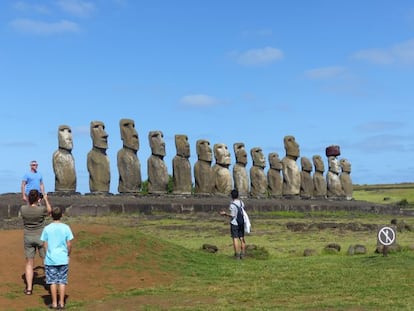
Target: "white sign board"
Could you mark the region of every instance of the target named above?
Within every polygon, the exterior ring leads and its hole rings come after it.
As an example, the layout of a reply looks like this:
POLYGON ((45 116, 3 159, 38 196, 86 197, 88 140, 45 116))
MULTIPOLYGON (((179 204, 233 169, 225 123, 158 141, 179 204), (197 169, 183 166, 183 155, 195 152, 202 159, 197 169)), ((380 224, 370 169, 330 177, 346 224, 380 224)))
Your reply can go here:
POLYGON ((394 243, 396 236, 394 229, 390 227, 386 227, 386 226, 380 229, 378 233, 378 239, 381 244, 385 246, 388 246, 394 243))

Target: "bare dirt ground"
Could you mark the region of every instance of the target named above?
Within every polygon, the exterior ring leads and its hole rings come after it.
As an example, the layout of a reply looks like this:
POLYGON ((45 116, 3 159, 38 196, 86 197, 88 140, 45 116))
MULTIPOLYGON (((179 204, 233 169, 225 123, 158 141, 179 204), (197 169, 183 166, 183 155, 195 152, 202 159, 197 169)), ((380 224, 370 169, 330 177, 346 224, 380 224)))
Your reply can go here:
MULTIPOLYGON (((151 304, 151 297, 140 296, 129 299, 117 299, 109 303, 98 303, 106 296, 120 291, 150 287, 162 284, 167 284, 173 281, 174 276, 166 274, 155 267, 148 267, 139 272, 130 269, 125 270, 109 271, 102 266, 100 259, 109 254, 119 250, 106 246, 87 249, 87 256, 82 256, 82 250, 78 251, 75 250, 70 262, 69 279, 67 290, 67 303, 69 308, 71 299, 89 302, 95 300, 94 304, 81 310, 133 310, 142 303, 151 304)), ((0 290, 0 310, 23 310, 36 307, 45 307, 51 302, 49 293, 45 284, 42 260, 37 256, 35 262, 35 280, 32 296, 26 295, 22 292, 25 288, 24 277, 25 260, 23 250, 23 229, 14 229, 12 230, 0 230, 0 249, 2 250, 0 258, 0 273, 1 277, 0 290)), ((98 225, 85 225, 75 224, 71 226, 76 239, 77 232, 85 231, 90 234, 97 235, 110 232, 116 228, 98 225)), ((128 254, 119 259, 128 262, 128 254)), ((157 305, 164 304, 158 300, 157 305)), ((168 308, 168 304, 163 307, 168 308)))

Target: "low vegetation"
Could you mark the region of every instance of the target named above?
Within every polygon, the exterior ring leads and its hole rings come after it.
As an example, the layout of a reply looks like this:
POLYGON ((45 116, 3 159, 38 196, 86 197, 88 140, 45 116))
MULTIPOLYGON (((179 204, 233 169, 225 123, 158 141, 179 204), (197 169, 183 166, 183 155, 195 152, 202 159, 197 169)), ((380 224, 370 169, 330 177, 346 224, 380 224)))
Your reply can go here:
POLYGON ((403 183, 399 184, 394 184, 372 185, 354 185, 354 198, 358 200, 362 200, 376 203, 385 204, 395 204, 400 206, 403 208, 414 208, 414 183, 403 183))
POLYGON ((83 218, 82 221, 120 227, 118 235, 95 244, 87 235, 79 237, 78 246, 86 248, 90 245, 108 245, 112 243, 121 243, 128 253, 128 247, 136 247, 141 244, 157 246, 146 248, 145 253, 139 255, 134 263, 138 270, 142 261, 156 262, 160 269, 173 273, 177 276, 172 285, 120 292, 100 302, 73 302, 78 310, 92 310, 114 301, 122 301, 117 310, 130 310, 120 306, 137 299, 149 301, 135 310, 330 310, 411 310, 414 300, 412 289, 414 285, 414 267, 413 234, 410 228, 414 223, 413 219, 393 219, 408 225, 397 234, 397 242, 401 247, 399 251, 391 252, 386 256, 376 252, 377 242, 377 228, 391 223, 390 216, 348 213, 320 213, 274 212, 252 214, 253 231, 247 238, 248 245, 255 246, 258 253, 241 260, 234 260, 232 246, 226 221, 219 215, 160 215, 150 216, 136 215, 95 218, 83 218), (355 244, 364 245, 368 253, 360 255, 347 255, 348 247, 355 244), (209 253, 202 250, 204 242, 218 247, 218 253, 209 253), (341 247, 340 252, 326 252, 325 246, 333 242, 341 247), (313 249, 312 256, 304 257, 304 249, 313 249), (292 231, 291 223, 297 224, 302 230, 292 231))
MULTIPOLYGON (((76 237, 76 247, 86 257, 90 248, 118 246, 123 251, 101 259, 108 262, 106 269, 113 270, 133 267, 138 271, 144 267, 150 267, 175 276, 171 283, 161 282, 150 288, 127 288, 98 301, 82 301, 72 297, 67 306, 68 310, 319 310, 412 310, 414 303, 414 247, 413 234, 414 218, 354 212, 328 212, 307 213, 285 212, 251 213, 252 231, 246 238, 248 246, 252 249, 244 260, 235 260, 227 220, 217 214, 185 214, 131 215, 98 217, 66 218, 67 223, 99 224, 111 227, 111 234, 93 235, 83 232, 76 237), (391 222, 404 225, 398 227, 396 242, 399 248, 385 255, 377 251, 377 234, 380 227, 389 226, 391 222), (348 248, 354 245, 363 245, 367 251, 363 254, 354 255, 348 254, 348 248), (115 258, 132 253, 136 254, 135 259, 127 262, 115 258), (201 248, 206 243, 219 249, 214 253, 205 251, 201 248), (339 251, 325 251, 329 243, 340 247, 339 251)), ((414 202, 413 185, 401 186, 392 187, 378 186, 356 186, 355 199, 385 204, 396 204, 405 200, 408 208, 412 208, 414 202)))

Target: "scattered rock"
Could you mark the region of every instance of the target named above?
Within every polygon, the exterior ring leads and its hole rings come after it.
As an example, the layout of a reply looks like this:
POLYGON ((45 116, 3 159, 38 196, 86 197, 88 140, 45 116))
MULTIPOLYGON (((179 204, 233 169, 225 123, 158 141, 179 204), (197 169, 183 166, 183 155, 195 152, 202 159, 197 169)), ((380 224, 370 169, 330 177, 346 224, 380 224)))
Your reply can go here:
POLYGON ((316 250, 314 249, 305 249, 303 253, 303 256, 307 257, 309 256, 313 256, 317 254, 316 250))
POLYGON ((203 250, 209 253, 216 253, 218 251, 218 247, 214 245, 208 244, 203 244, 202 246, 202 250, 203 250))
POLYGON ((341 246, 339 244, 335 243, 332 243, 328 244, 325 248, 325 249, 329 248, 330 249, 334 249, 338 252, 340 252, 341 248, 341 246))
POLYGON ((366 254, 367 250, 365 246, 357 244, 358 245, 351 245, 349 246, 347 254, 349 255, 353 255, 366 254))

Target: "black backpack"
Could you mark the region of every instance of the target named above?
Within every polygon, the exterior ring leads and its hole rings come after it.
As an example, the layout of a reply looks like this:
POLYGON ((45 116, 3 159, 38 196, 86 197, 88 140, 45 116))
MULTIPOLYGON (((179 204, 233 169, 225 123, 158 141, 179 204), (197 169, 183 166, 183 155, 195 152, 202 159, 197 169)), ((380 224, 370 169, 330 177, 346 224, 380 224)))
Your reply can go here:
POLYGON ((237 211, 236 220, 238 224, 238 226, 243 226, 244 228, 244 218, 243 213, 242 206, 238 206, 237 204, 233 203, 232 203, 235 207, 236 205, 237 211))

